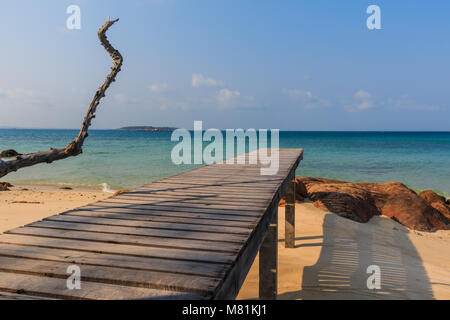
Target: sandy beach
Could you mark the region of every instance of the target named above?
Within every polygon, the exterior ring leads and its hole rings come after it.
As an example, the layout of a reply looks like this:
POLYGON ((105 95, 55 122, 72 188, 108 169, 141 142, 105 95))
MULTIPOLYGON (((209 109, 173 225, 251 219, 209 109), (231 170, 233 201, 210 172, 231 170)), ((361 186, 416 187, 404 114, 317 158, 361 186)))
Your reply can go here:
MULTIPOLYGON (((385 217, 374 217, 369 223, 361 224, 315 208, 311 203, 296 204, 296 247, 292 249, 284 249, 284 207, 279 207, 279 252, 278 299, 450 299, 450 253, 448 249, 450 245, 450 231, 440 231, 432 233, 412 231, 385 217), (366 270, 369 265, 378 265, 381 270, 381 290, 367 290, 366 282, 369 275, 366 270)), ((0 192, 0 233, 66 210, 104 199, 112 194, 96 190, 80 189, 65 190, 52 186, 16 186, 10 191, 0 192)), ((238 299, 256 299, 258 295, 258 257, 254 263, 240 292, 238 299)))
POLYGON ((61 187, 53 186, 39 186, 19 185, 11 188, 11 191, 0 192, 0 233, 44 218, 71 209, 104 199, 105 198, 111 196, 111 193, 105 193, 95 189, 75 188, 68 190, 61 187))
MULTIPOLYGON (((412 231, 386 217, 374 217, 367 223, 358 223, 318 209, 310 203, 296 204, 296 247, 292 249, 284 249, 284 207, 279 207, 278 299, 450 299, 450 254, 448 250, 450 243, 450 231, 440 231, 431 233, 412 231), (381 290, 368 290, 366 284, 369 275, 365 271, 369 265, 378 265, 381 270, 381 290)), ((238 299, 254 299, 258 297, 258 257, 254 263, 239 294, 238 299)))

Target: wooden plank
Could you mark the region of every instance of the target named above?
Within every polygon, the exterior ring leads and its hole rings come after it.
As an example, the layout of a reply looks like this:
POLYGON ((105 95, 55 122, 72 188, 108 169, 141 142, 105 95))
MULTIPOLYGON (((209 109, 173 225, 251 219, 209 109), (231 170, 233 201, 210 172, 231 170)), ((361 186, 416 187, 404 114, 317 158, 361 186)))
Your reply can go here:
POLYGON ((192 299, 196 300, 201 299, 207 299, 207 296, 202 296, 197 294, 181 292, 132 287, 109 284, 103 284, 83 281, 80 290, 71 290, 67 288, 66 279, 62 279, 38 276, 33 275, 13 274, 5 272, 0 272, 0 291, 50 298, 67 299, 107 299, 118 300, 141 299, 192 299))
POLYGON ((139 221, 148 221, 172 223, 178 223, 198 225, 226 226, 248 228, 253 228, 257 222, 252 218, 248 220, 235 219, 230 219, 230 216, 224 216, 220 218, 216 216, 195 214, 184 216, 167 216, 163 214, 159 215, 145 213, 141 214, 114 212, 80 210, 78 211, 71 211, 60 214, 66 216, 96 217, 100 218, 117 219, 139 221))
POLYGON ((222 179, 218 179, 210 178, 212 179, 205 178, 201 179, 197 178, 193 181, 188 181, 183 177, 176 177, 172 178, 167 178, 159 182, 162 183, 173 183, 195 185, 220 186, 229 188, 240 187, 248 187, 274 190, 278 184, 282 182, 282 179, 269 179, 265 180, 243 179, 228 179, 226 178, 222 179))
POLYGON ((187 189, 181 188, 177 188, 174 186, 170 188, 161 188, 157 186, 151 190, 150 188, 133 190, 132 192, 125 192, 120 195, 124 196, 128 195, 137 196, 148 196, 159 195, 175 197, 196 196, 216 196, 225 199, 234 199, 238 198, 241 199, 260 200, 269 197, 274 194, 274 190, 270 190, 266 192, 258 192, 250 193, 251 190, 243 191, 245 192, 237 191, 217 190, 209 189, 207 190, 195 188, 187 189))
POLYGON ((204 207, 187 207, 164 205, 155 205, 135 204, 131 204, 112 202, 104 201, 100 201, 95 203, 95 207, 118 208, 131 208, 137 210, 149 210, 170 211, 187 212, 216 214, 227 215, 248 216, 259 217, 263 212, 262 210, 248 211, 241 210, 213 209, 209 209, 204 207))
POLYGON ((286 204, 285 205, 285 248, 294 248, 295 246, 295 188, 296 184, 295 180, 291 180, 287 189, 284 196, 286 204))
MULTIPOLYGON (((111 266, 103 266, 101 267, 89 265, 76 265, 80 268, 81 274, 81 282, 94 282, 141 288, 148 288, 161 290, 190 292, 202 295, 210 295, 220 279, 215 278, 172 273, 142 270, 133 270, 111 266)), ((67 279, 71 274, 66 272, 68 267, 75 264, 54 261, 50 261, 3 256, 0 260, 0 272, 7 272, 15 274, 25 274, 56 278, 67 279)))
MULTIPOLYGON (((226 205, 231 208, 235 208, 242 203, 242 199, 236 196, 227 198, 219 195, 182 195, 184 196, 176 195, 164 195, 158 194, 148 195, 123 194, 110 198, 113 199, 126 200, 127 202, 138 203, 142 202, 145 203, 156 203, 163 202, 172 203, 176 202, 187 203, 192 203, 212 205, 226 205)), ((247 199, 246 203, 250 204, 255 207, 262 209, 266 207, 269 200, 269 196, 264 199, 247 199)))
POLYGON ((125 197, 115 197, 111 198, 107 198, 101 202, 108 203, 130 204, 135 205, 159 206, 181 207, 188 208, 200 208, 207 209, 228 210, 251 211, 249 212, 262 211, 265 209, 265 206, 259 205, 255 205, 255 207, 250 209, 246 208, 239 205, 227 204, 217 204, 212 201, 205 200, 201 203, 190 201, 182 201, 178 199, 162 200, 144 200, 129 199, 125 197))
POLYGON ((58 299, 47 298, 43 297, 33 296, 22 294, 13 293, 9 292, 0 292, 0 300, 56 300, 58 299))
POLYGON ((218 233, 243 235, 248 236, 252 230, 251 228, 233 227, 206 225, 182 224, 170 222, 171 223, 142 221, 115 219, 110 219, 95 217, 82 217, 66 215, 58 215, 46 218, 44 221, 57 221, 70 222, 94 224, 109 226, 134 227, 137 228, 162 229, 168 230, 209 232, 218 233))
POLYGON ((213 187, 232 190, 240 190, 242 191, 249 190, 248 188, 250 187, 254 190, 260 190, 265 191, 272 190, 276 190, 277 185, 275 185, 268 183, 264 184, 260 182, 254 182, 250 181, 246 182, 223 182, 201 181, 187 181, 181 178, 172 180, 166 179, 157 182, 160 184, 176 184, 180 187, 185 186, 193 187, 213 188, 213 187))
POLYGON ((167 183, 166 186, 160 184, 150 187, 145 187, 134 190, 133 193, 136 194, 142 193, 143 194, 156 191, 157 192, 165 192, 177 194, 208 194, 228 196, 235 196, 237 195, 242 196, 243 199, 259 199, 272 195, 276 190, 276 188, 263 190, 259 189, 252 189, 247 187, 239 188, 228 188, 221 186, 213 186, 209 187, 204 185, 172 184, 167 183))
POLYGON ((24 258, 63 262, 73 264, 91 265, 100 267, 107 266, 113 266, 133 270, 156 271, 218 278, 223 277, 227 268, 226 264, 205 263, 192 261, 180 260, 172 260, 148 257, 130 256, 119 254, 113 254, 65 249, 32 246, 26 245, 0 244, 0 256, 24 258))
POLYGON ((22 228, 28 227, 43 228, 51 228, 69 230, 78 230, 88 232, 109 233, 119 235, 142 236, 146 238, 150 238, 154 237, 163 238, 202 240, 213 242, 237 243, 239 244, 246 240, 248 236, 248 233, 228 233, 213 231, 207 231, 195 230, 196 226, 188 225, 183 229, 179 230, 175 229, 157 228, 145 228, 130 226, 119 226, 96 224, 77 222, 71 222, 52 220, 47 219, 42 221, 37 221, 22 228))
POLYGON ((158 247, 143 246, 109 242, 94 241, 85 239, 61 238, 42 236, 32 236, 17 234, 4 234, 0 236, 0 243, 11 244, 26 245, 49 248, 74 250, 123 255, 184 261, 189 261, 209 263, 226 264, 232 263, 236 254, 225 252, 203 251, 188 249, 183 249, 168 247, 162 244, 158 247))
POLYGON ((263 300, 274 300, 277 296, 277 281, 278 259, 278 207, 274 207, 271 221, 266 235, 259 252, 259 298, 263 300))
POLYGON ((131 208, 112 206, 97 206, 93 205, 86 206, 78 209, 66 211, 65 214, 71 214, 77 212, 83 212, 100 213, 104 212, 111 213, 118 213, 138 215, 144 217, 152 217, 156 216, 165 217, 177 217, 197 219, 211 219, 218 220, 237 221, 254 222, 258 219, 260 215, 243 215, 227 214, 205 213, 200 213, 184 211, 175 211, 147 209, 131 208))
MULTIPOLYGON (((35 236, 59 238, 60 239, 71 239, 93 241, 121 244, 144 246, 148 247, 169 248, 196 250, 219 252, 234 253, 240 248, 240 243, 213 241, 185 238, 165 238, 124 234, 119 234, 95 231, 94 230, 100 228, 86 228, 80 230, 68 222, 66 229, 58 229, 55 223, 55 228, 26 226, 12 230, 6 234, 17 234, 35 236)), ((46 222, 47 227, 51 222, 46 222)))

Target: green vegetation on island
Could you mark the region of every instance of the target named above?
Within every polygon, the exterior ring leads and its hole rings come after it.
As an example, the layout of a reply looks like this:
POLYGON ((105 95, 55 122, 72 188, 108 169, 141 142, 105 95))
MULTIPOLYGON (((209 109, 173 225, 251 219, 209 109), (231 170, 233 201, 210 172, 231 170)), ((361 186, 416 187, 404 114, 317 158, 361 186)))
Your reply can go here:
POLYGON ((120 130, 140 131, 153 132, 171 132, 177 129, 178 128, 170 127, 162 127, 144 126, 126 126, 128 127, 124 127, 117 129, 120 130))

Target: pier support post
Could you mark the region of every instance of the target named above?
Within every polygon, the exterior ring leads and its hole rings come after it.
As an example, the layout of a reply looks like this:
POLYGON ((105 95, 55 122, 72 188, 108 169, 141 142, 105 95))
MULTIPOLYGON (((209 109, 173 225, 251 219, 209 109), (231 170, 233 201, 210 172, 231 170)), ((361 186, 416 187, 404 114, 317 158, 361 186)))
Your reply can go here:
POLYGON ((296 191, 295 188, 296 184, 295 179, 290 181, 284 196, 285 198, 285 248, 295 248, 295 195, 296 191))
POLYGON ((278 258, 278 206, 275 206, 272 219, 265 237, 259 251, 259 298, 263 300, 275 300, 277 296, 277 280, 278 258))

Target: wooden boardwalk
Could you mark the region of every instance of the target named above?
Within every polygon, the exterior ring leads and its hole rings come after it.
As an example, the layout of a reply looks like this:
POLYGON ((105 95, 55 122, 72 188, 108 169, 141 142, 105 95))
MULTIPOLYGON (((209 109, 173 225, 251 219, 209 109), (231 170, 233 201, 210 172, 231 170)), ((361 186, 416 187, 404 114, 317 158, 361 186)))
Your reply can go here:
POLYGON ((260 294, 263 299, 276 297, 277 247, 277 210, 279 200, 289 186, 286 229, 293 241, 293 217, 289 214, 294 200, 293 179, 303 153, 303 149, 280 149, 280 161, 278 174, 271 176, 261 176, 260 165, 240 164, 216 164, 202 167, 151 183, 140 188, 12 230, 0 235, 0 299, 226 299, 235 299, 260 248, 260 294), (72 265, 77 265, 81 272, 81 289, 69 289, 67 285, 68 269, 72 265))

